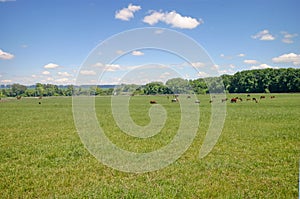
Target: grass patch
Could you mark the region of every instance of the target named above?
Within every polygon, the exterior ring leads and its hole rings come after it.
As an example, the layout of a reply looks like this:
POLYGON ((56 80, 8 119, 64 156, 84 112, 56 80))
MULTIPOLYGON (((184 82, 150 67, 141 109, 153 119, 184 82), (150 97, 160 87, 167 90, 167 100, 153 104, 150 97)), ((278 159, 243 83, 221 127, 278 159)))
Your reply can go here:
MULTIPOLYGON (((42 198, 46 197, 71 198, 241 198, 297 198, 298 192, 300 128, 299 124, 300 112, 300 94, 276 94, 274 99, 270 99, 268 95, 257 103, 244 100, 235 104, 227 102, 227 116, 223 131, 217 144, 209 155, 202 159, 198 159, 198 154, 209 123, 210 109, 209 96, 200 95, 200 125, 197 136, 189 149, 176 162, 165 168, 154 172, 141 174, 124 173, 110 168, 97 161, 85 148, 81 142, 74 126, 72 111, 72 98, 57 97, 43 98, 41 105, 36 98, 24 98, 20 100, 8 99, 0 101, 0 193, 3 198, 42 198)), ((110 102, 110 97, 96 97, 96 104, 97 116, 108 137, 116 144, 124 149, 139 152, 148 152, 159 148, 169 143, 176 133, 180 119, 178 103, 170 103, 166 97, 162 96, 153 97, 143 96, 134 96, 130 102, 130 113, 134 121, 140 125, 147 125, 150 121, 148 114, 150 97, 156 100, 167 109, 168 117, 167 123, 162 132, 148 139, 133 138, 122 132, 114 122, 109 106, 110 102)), ((246 99, 246 95, 229 95, 229 98, 238 96, 246 99)), ((251 97, 259 98, 259 94, 252 94, 251 97)))

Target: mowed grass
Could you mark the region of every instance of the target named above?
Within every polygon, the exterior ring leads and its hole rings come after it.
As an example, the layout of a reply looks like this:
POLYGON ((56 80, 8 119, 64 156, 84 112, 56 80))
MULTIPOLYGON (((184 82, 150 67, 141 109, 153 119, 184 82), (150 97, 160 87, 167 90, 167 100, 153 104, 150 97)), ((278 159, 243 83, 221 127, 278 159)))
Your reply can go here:
MULTIPOLYGON (((42 104, 38 104, 38 99, 30 98, 18 100, 14 99, 1 99, 0 104, 0 193, 1 198, 137 198, 298 198, 299 161, 300 157, 300 94, 275 94, 275 100, 268 95, 257 103, 253 101, 246 101, 245 94, 239 95, 228 95, 229 98, 238 96, 244 98, 243 102, 234 104, 227 102, 227 116, 222 133, 216 145, 208 156, 202 159, 198 158, 200 148, 209 125, 210 115, 209 95, 200 95, 200 125, 196 138, 188 150, 175 162, 166 168, 156 171, 142 174, 126 173, 115 170, 102 164, 89 153, 80 140, 74 124, 72 112, 72 97, 58 97, 42 98, 42 104)), ((145 125, 150 121, 148 113, 150 107, 149 100, 156 100, 165 107, 168 113, 167 123, 160 133, 148 139, 141 139, 133 138, 123 133, 114 122, 109 105, 110 97, 96 97, 96 109, 99 122, 108 137, 118 146, 130 151, 141 152, 148 152, 159 148, 169 143, 176 133, 180 120, 180 109, 178 104, 169 102, 165 96, 134 96, 130 102, 131 115, 136 124, 145 125)), ((259 98, 260 94, 252 94, 251 97, 259 98)))

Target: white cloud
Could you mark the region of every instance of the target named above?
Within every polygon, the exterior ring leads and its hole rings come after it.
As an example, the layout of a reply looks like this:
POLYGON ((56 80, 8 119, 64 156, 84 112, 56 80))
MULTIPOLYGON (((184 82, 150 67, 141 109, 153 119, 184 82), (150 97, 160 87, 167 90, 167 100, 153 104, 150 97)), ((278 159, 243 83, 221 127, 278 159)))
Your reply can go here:
POLYGON ((162 29, 158 29, 160 30, 155 30, 154 34, 161 34, 165 31, 162 29))
POLYGON ((105 65, 103 63, 99 62, 96 63, 91 66, 94 67, 103 67, 105 65))
POLYGON ((247 64, 257 64, 260 63, 256 60, 244 60, 244 63, 247 64))
POLYGON ((220 66, 219 68, 219 65, 216 64, 212 66, 211 69, 214 70, 219 70, 220 66))
POLYGON ((278 57, 276 57, 272 58, 272 61, 276 63, 292 63, 294 65, 300 65, 300 54, 290 53, 288 54, 284 54, 278 57))
POLYGON ((15 58, 14 57, 14 55, 7 52, 5 52, 0 49, 0 59, 7 60, 15 58))
POLYGON ((273 68, 277 68, 279 67, 275 67, 265 64, 261 64, 256 66, 251 66, 250 69, 260 69, 273 68))
POLYGON ((164 13, 159 12, 155 11, 151 11, 151 14, 149 15, 144 17, 143 22, 149 24, 149 25, 153 25, 159 22, 160 21, 164 21, 165 15, 164 13))
POLYGON ((198 72, 198 76, 203 78, 206 77, 210 77, 208 76, 210 75, 205 72, 200 72, 202 71, 198 72))
POLYGON ((246 55, 242 53, 237 55, 239 57, 245 57, 246 55))
POLYGON ((59 67, 59 65, 52 63, 51 63, 44 65, 44 68, 47 69, 53 69, 59 67))
POLYGON ((1 83, 11 83, 12 81, 13 80, 3 79, 5 80, 1 80, 1 83))
POLYGON ((132 51, 132 53, 131 54, 135 56, 140 56, 144 55, 144 53, 140 51, 132 51))
POLYGON ((221 56, 219 57, 226 59, 232 59, 234 57, 226 55, 224 55, 223 53, 219 55, 221 56))
POLYGON ((93 63, 92 67, 95 67, 104 69, 104 71, 114 72, 114 71, 122 69, 121 68, 121 66, 117 64, 104 64, 102 63, 98 62, 94 64, 93 63))
POLYGON ((58 83, 69 83, 69 79, 67 78, 58 78, 60 79, 56 79, 55 82, 58 83))
POLYGON ((192 66, 196 68, 200 68, 205 67, 205 64, 201 62, 195 62, 191 63, 192 66))
POLYGON ((48 71, 43 71, 42 74, 45 75, 49 75, 51 73, 48 71))
POLYGON ((172 74, 168 72, 166 72, 162 73, 159 77, 160 79, 164 80, 169 78, 172 74))
POLYGON ((150 11, 151 14, 144 17, 143 22, 148 24, 150 25, 154 25, 159 22, 163 22, 175 28, 187 29, 191 29, 195 28, 199 25, 203 23, 203 22, 200 18, 200 20, 187 16, 183 16, 178 13, 175 11, 168 12, 154 11, 150 11))
POLYGON ((11 2, 15 2, 17 0, 0 0, 0 3, 11 2))
POLYGON ((82 70, 81 69, 80 74, 85 75, 96 75, 96 72, 92 70, 82 70))
POLYGON ((236 66, 232 64, 231 64, 228 66, 232 69, 236 68, 236 66))
POLYGON ((122 50, 117 50, 116 53, 120 55, 124 54, 124 51, 122 50))
POLYGON ((70 77, 72 75, 67 72, 58 72, 58 75, 61 76, 66 77, 70 77))
POLYGON ((283 34, 284 38, 282 40, 283 43, 285 43, 289 44, 294 43, 293 38, 298 36, 298 34, 291 34, 285 31, 282 31, 281 34, 283 34))
POLYGON ((105 70, 106 71, 113 72, 117 70, 121 69, 120 65, 116 64, 107 64, 105 70))
POLYGON ((270 34, 269 30, 264 30, 262 31, 261 31, 256 34, 250 37, 254 38, 252 39, 257 39, 267 41, 275 40, 275 37, 271 34, 270 34))
POLYGON ((135 5, 129 4, 127 8, 124 8, 120 10, 115 13, 115 18, 118 19, 126 21, 128 21, 132 18, 134 17, 134 12, 135 12, 141 9, 141 6, 137 6, 135 5))

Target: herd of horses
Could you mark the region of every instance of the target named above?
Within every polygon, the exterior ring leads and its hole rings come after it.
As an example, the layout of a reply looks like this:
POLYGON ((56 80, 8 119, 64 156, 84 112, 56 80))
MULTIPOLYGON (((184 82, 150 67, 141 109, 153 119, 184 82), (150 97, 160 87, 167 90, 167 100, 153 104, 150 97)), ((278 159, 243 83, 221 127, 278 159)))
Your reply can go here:
MULTIPOLYGON (((252 97, 252 99, 250 94, 247 94, 246 99, 246 101, 256 101, 254 102, 258 103, 258 99, 254 97, 252 97)), ((242 102, 243 100, 243 98, 239 97, 233 97, 235 98, 231 98, 230 101, 232 103, 237 103, 238 101, 242 102)), ((171 98, 171 102, 179 102, 179 98, 178 100, 179 95, 174 95, 172 99, 171 98)), ((150 104, 157 104, 157 101, 155 100, 150 100, 150 104)), ((223 98, 225 99, 221 99, 222 104, 223 103, 229 100, 228 98, 223 98)), ((209 103, 213 103, 214 102, 214 98, 216 98, 215 96, 212 96, 213 99, 210 100, 209 103)), ((261 100, 262 99, 266 99, 266 96, 262 95, 259 99, 261 100)), ((195 103, 200 103, 200 100, 195 100, 195 103)), ((271 99, 273 99, 276 97, 274 96, 270 96, 271 99)), ((187 97, 188 99, 192 97, 188 95, 187 97)), ((169 99, 169 96, 166 97, 169 99)))
MULTIPOLYGON (((244 100, 240 97, 236 97, 234 98, 233 98, 229 101, 232 103, 237 103, 238 101, 242 101, 244 100)), ((257 98, 253 97, 252 100, 250 94, 248 94, 246 100, 247 101, 251 101, 251 100, 256 102, 257 103, 258 103, 258 99, 257 98)), ((261 101, 261 99, 265 99, 267 97, 265 96, 260 96, 259 100, 260 99, 261 101)), ((226 98, 227 99, 222 99, 222 102, 229 100, 226 98)), ((276 97, 274 96, 270 96, 271 99, 273 99, 276 97)))
MULTIPOLYGON (((250 94, 247 94, 246 101, 256 101, 254 102, 258 103, 258 99, 253 96, 252 99, 250 94)), ((242 102, 244 100, 240 97, 233 97, 235 98, 231 98, 230 101, 232 103, 237 103, 238 101, 242 102)), ((179 102, 179 95, 173 95, 173 98, 171 100, 172 103, 179 102)), ((157 101, 155 100, 150 100, 150 104, 157 104, 157 101)), ((221 99, 222 104, 223 103, 229 100, 228 98, 223 98, 225 99, 221 99)), ((215 96, 212 96, 213 99, 210 100, 209 103, 213 103, 214 101, 215 96)), ((261 99, 259 100, 264 99, 267 97, 263 95, 258 98, 261 99)), ((20 96, 16 96, 16 99, 19 100, 23 97, 20 96)), ((200 103, 200 100, 195 100, 195 103, 200 103)), ((270 96, 271 99, 273 99, 276 97, 274 96, 270 96)), ((188 95, 187 98, 189 99, 192 97, 188 95)), ((40 99, 42 99, 42 96, 37 97, 40 99)), ((170 96, 167 96, 168 100, 170 96)), ((38 103, 41 104, 41 102, 38 103)), ((0 99, 1 101, 1 97, 0 99)))

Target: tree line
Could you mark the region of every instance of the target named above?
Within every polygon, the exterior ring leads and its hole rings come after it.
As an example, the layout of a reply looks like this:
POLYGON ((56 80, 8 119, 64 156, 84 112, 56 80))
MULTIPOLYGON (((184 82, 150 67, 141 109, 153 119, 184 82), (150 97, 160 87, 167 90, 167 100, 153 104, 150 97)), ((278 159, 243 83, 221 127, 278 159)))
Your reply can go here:
POLYGON ((126 93, 130 93, 133 95, 144 95, 167 94, 182 94, 184 93, 189 94, 193 93, 198 94, 204 94, 210 92, 223 92, 223 91, 231 93, 279 93, 300 92, 300 69, 290 68, 275 69, 267 68, 269 69, 251 70, 247 70, 235 73, 234 75, 222 75, 219 77, 213 77, 201 78, 193 80, 178 78, 169 79, 166 83, 160 82, 151 82, 145 85, 124 84, 109 88, 101 88, 101 86, 86 86, 80 87, 72 85, 61 87, 51 84, 44 84, 38 83, 34 86, 29 87, 19 84, 13 84, 1 89, 0 90, 0 97, 11 97, 22 96, 26 97, 49 96, 61 96, 84 95, 116 95, 126 93))

